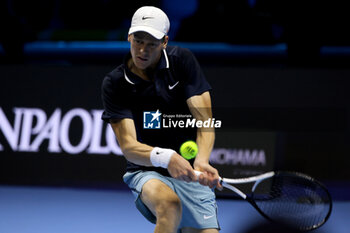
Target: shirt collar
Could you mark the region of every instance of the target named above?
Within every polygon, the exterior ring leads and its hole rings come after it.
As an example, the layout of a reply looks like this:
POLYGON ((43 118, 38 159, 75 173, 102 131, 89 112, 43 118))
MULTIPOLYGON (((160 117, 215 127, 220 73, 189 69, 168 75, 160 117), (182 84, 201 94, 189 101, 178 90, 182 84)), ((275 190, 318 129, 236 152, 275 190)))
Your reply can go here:
MULTIPOLYGON (((143 81, 144 80, 140 78, 136 75, 132 73, 129 69, 127 65, 128 60, 131 58, 131 54, 130 52, 125 56, 124 61, 124 77, 127 82, 133 85, 134 85, 143 81)), ((169 69, 169 61, 166 49, 163 49, 162 52, 160 60, 156 68, 158 70, 165 69, 169 69)))
POLYGON ((158 69, 168 69, 169 67, 169 61, 168 56, 165 48, 164 50, 163 48, 162 53, 158 67, 160 68, 158 69))

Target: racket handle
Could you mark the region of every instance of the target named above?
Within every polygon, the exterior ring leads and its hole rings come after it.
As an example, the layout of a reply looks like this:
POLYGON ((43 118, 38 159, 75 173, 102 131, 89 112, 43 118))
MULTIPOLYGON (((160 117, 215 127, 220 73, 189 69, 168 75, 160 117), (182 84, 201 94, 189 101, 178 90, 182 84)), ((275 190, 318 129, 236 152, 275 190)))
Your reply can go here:
MULTIPOLYGON (((194 171, 194 172, 197 177, 197 181, 199 177, 202 173, 202 172, 195 170, 194 171)), ((219 176, 220 182, 221 184, 223 181, 224 180, 220 177, 219 176)))
POLYGON ((197 177, 198 180, 199 176, 203 173, 202 172, 195 170, 194 171, 194 172, 197 177))

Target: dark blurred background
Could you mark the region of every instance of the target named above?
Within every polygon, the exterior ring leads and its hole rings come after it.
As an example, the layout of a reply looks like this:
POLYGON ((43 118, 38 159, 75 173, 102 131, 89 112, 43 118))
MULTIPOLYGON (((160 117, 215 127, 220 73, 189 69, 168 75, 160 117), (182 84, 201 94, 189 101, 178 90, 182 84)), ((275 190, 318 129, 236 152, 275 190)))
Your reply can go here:
MULTIPOLYGON (((92 114, 92 109, 103 109, 100 97, 100 87, 103 77, 120 63, 128 49, 127 34, 132 16, 136 9, 144 5, 158 6, 168 14, 171 24, 169 35, 172 44, 187 47, 196 55, 213 89, 213 102, 217 116, 224 120, 223 129, 218 131, 217 147, 228 149, 223 152, 217 152, 216 164, 225 174, 225 164, 227 175, 247 175, 274 169, 294 170, 307 173, 327 183, 336 190, 339 186, 348 193, 334 191, 334 195, 340 198, 349 197, 350 168, 349 88, 350 80, 350 36, 348 28, 350 17, 344 1, 258 0, 221 0, 211 1, 189 0, 127 1, 105 0, 35 0, 31 1, 11 0, 0 0, 0 114, 0 155, 0 182, 10 184, 74 184, 113 185, 121 182, 125 161, 115 151, 105 154, 83 150, 73 155, 63 148, 62 139, 57 145, 62 149, 53 153, 48 152, 55 128, 49 128, 37 139, 44 128, 36 127, 40 113, 30 113, 25 109, 40 109, 47 115, 46 120, 47 127, 53 127, 49 119, 57 107, 62 112, 60 120, 67 114, 78 108, 92 114), (254 155, 255 151, 263 151, 268 164, 254 166, 243 162, 233 162, 242 151, 249 157, 254 155), (43 141, 38 151, 28 149, 39 139, 43 141), (24 118, 33 122, 23 129, 24 118), (15 119, 18 107, 19 120, 19 124, 15 119)), ((85 127, 78 117, 70 129, 72 147, 80 145, 85 127)))
MULTIPOLYGON (((350 38, 347 28, 350 18, 344 1, 336 0, 332 1, 270 0, 239 0, 235 1, 223 0, 213 1, 185 0, 174 1, 166 0, 131 1, 127 2, 112 0, 93 0, 88 2, 80 0, 71 1, 65 0, 37 0, 33 1, 9 0, 2 0, 0 8, 1 42, 2 46, 1 57, 3 62, 21 62, 29 52, 26 43, 30 42, 47 41, 125 41, 130 23, 131 16, 138 7, 145 5, 153 5, 162 8, 168 15, 171 21, 170 39, 174 41, 195 42, 223 42, 238 45, 274 45, 282 43, 286 45, 289 62, 308 65, 317 63, 323 55, 331 55, 344 58, 349 49, 342 50, 338 46, 349 46, 350 38), (338 51, 334 46, 338 47, 338 51)), ((337 63, 344 61, 339 59, 337 63)))

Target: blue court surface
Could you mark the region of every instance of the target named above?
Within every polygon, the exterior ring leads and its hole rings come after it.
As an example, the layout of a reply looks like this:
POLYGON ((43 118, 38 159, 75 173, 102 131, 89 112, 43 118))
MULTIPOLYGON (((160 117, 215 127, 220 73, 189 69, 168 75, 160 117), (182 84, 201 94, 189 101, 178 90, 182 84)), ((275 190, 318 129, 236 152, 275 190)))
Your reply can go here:
MULTIPOLYGON (((133 197, 129 190, 109 190, 81 189, 50 187, 10 186, 0 186, 0 233, 119 233, 140 233, 153 232, 154 225, 146 221, 137 210, 133 203, 133 197)), ((222 228, 221 233, 251 233, 266 232, 275 233, 279 231, 269 228, 268 224, 246 201, 234 200, 228 200, 218 199, 219 213, 219 220, 222 228)), ((335 201, 332 214, 328 222, 320 228, 311 232, 316 233, 350 233, 350 201, 335 201)))

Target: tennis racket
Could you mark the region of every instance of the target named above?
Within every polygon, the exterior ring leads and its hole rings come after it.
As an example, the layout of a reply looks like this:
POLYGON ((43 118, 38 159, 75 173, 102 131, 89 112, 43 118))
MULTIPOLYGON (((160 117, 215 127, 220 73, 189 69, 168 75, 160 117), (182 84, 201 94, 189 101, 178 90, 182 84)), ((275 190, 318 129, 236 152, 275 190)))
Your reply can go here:
MULTIPOLYGON (((293 172, 276 172, 272 171, 256 176, 236 179, 220 178, 222 186, 233 191, 242 198, 247 201, 263 216, 270 221, 285 225, 295 229, 304 231, 316 229, 323 225, 328 219, 331 213, 332 207, 332 202, 330 194, 323 184, 304 174, 293 172), (247 195, 231 184, 245 184, 252 183, 251 193, 247 195)), ((197 176, 202 173, 198 171, 195 171, 197 176)))

